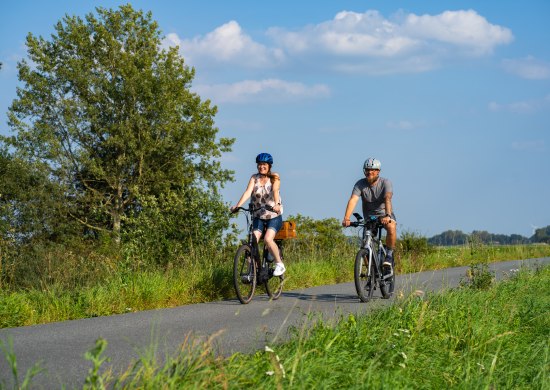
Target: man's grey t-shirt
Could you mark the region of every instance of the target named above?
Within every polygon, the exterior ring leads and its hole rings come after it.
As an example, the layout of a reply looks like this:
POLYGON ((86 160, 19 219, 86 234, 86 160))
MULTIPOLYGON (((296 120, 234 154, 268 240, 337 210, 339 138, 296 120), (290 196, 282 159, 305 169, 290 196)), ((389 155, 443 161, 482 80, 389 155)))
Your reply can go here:
POLYGON ((361 179, 357 181, 353 189, 352 194, 355 195, 360 196, 362 200, 362 208, 364 219, 368 216, 383 216, 386 214, 385 207, 385 195, 393 191, 391 180, 380 177, 374 185, 370 186, 366 178, 361 179))

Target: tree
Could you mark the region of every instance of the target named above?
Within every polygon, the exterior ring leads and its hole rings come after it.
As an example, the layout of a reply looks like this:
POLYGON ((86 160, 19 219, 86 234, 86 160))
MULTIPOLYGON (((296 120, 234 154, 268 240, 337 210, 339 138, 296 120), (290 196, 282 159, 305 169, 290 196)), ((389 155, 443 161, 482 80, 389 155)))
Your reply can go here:
POLYGON ((150 12, 135 11, 130 5, 123 5, 117 10, 96 8, 97 17, 90 13, 84 19, 74 16, 65 16, 56 26, 50 41, 28 34, 26 43, 31 64, 24 60, 18 64, 19 78, 23 84, 9 110, 9 125, 17 135, 3 138, 19 159, 47 168, 47 176, 63 190, 65 207, 69 215, 88 232, 108 232, 118 240, 128 223, 142 215, 148 206, 157 209, 148 215, 161 215, 168 200, 179 200, 178 214, 180 226, 190 219, 195 223, 199 218, 202 228, 228 226, 228 218, 219 211, 224 207, 218 189, 232 179, 232 172, 222 169, 218 159, 222 152, 230 151, 234 139, 216 138, 218 130, 213 125, 217 108, 190 91, 195 70, 186 66, 177 48, 162 49, 160 31, 150 12))
POLYGON ((547 226, 542 228, 540 228, 536 229, 534 234, 533 235, 529 240, 533 243, 546 243, 550 244, 550 225, 547 226))
POLYGON ((428 239, 428 243, 432 245, 440 246, 453 245, 464 245, 468 240, 468 235, 459 230, 448 230, 443 232, 428 239))
POLYGON ((56 201, 62 198, 61 189, 49 180, 45 170, 39 166, 27 163, 8 154, 4 148, 0 152, 0 179, 2 184, 0 188, 0 242, 20 243, 28 239, 43 238, 55 240, 54 235, 60 233, 67 228, 66 224, 71 222, 66 219, 66 212, 63 208, 63 202, 56 201))

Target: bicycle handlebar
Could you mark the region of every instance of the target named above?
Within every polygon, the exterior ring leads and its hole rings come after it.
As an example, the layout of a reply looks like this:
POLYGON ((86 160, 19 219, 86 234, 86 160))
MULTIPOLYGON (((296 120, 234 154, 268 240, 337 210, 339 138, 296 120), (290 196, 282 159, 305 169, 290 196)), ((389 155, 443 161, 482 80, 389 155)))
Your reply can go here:
POLYGON ((356 221, 350 222, 350 227, 359 227, 376 228, 385 226, 381 223, 381 217, 371 216, 370 216, 368 220, 364 221, 356 221))
POLYGON ((236 208, 231 212, 233 213, 237 213, 237 212, 242 210, 243 211, 252 213, 252 212, 264 209, 269 211, 273 211, 274 212, 273 208, 270 206, 264 206, 257 208, 253 208, 251 204, 249 207, 250 208, 247 208, 240 206, 236 208))

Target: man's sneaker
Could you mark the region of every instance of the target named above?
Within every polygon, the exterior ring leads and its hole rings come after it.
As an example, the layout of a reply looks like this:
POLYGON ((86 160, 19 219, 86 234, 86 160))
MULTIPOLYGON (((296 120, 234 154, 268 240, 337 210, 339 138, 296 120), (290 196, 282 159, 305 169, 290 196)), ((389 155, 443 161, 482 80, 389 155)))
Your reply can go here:
POLYGON ((277 263, 276 264, 275 269, 273 273, 273 276, 281 276, 286 270, 286 269, 283 263, 281 262, 277 263))

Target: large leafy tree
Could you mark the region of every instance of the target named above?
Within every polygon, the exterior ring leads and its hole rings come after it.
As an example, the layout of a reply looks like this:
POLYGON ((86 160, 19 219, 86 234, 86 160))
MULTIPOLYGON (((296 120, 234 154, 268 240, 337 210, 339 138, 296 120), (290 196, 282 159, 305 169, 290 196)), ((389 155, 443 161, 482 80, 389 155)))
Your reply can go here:
POLYGON ((84 17, 65 16, 57 25, 49 40, 29 34, 26 41, 29 60, 18 63, 19 77, 23 84, 9 110, 9 124, 15 136, 3 138, 17 158, 47 170, 46 175, 58 187, 67 213, 87 232, 107 232, 118 239, 125 228, 136 228, 136 220, 152 229, 156 219, 169 220, 175 218, 175 227, 165 229, 177 230, 186 223, 202 229, 202 236, 211 234, 213 230, 221 232, 228 222, 218 188, 232 178, 232 172, 222 169, 218 160, 222 152, 230 151, 233 139, 218 138, 214 120, 217 108, 190 91, 195 69, 187 67, 176 48, 162 49, 161 33, 151 14, 135 10, 128 4, 115 10, 99 8, 84 17))

